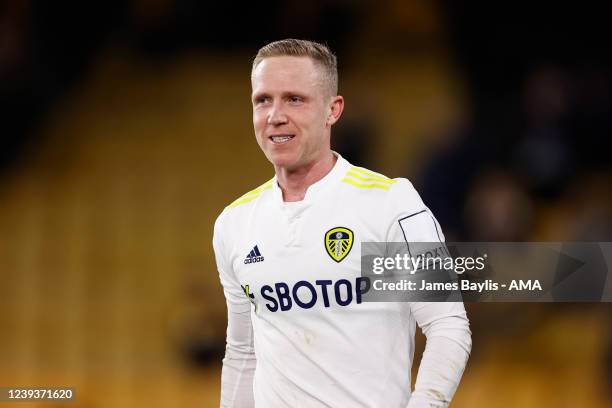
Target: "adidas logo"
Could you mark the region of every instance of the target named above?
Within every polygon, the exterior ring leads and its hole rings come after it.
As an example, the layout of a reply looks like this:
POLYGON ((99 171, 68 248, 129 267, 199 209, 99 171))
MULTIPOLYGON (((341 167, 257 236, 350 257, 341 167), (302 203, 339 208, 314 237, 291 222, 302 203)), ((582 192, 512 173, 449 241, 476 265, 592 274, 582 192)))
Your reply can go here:
POLYGON ((253 263, 260 262, 264 261, 264 257, 261 254, 259 250, 257 245, 254 246, 254 247, 246 257, 244 261, 244 264, 248 264, 253 263))

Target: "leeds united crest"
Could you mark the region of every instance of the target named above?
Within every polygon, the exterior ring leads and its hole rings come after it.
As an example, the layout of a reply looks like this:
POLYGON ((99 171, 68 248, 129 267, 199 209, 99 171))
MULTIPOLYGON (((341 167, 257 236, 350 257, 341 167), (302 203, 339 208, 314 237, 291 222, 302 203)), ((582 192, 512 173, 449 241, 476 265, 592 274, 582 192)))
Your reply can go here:
POLYGON ((339 263, 348 255, 353 245, 354 234, 350 229, 343 227, 334 227, 325 234, 325 247, 327 252, 333 260, 339 263))

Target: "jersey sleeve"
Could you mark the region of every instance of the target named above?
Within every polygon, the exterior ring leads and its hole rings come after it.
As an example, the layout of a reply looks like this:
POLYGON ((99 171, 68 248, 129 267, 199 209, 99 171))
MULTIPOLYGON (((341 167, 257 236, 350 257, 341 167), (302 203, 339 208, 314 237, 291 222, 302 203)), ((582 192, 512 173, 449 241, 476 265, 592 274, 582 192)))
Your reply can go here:
MULTIPOLYGON (((462 302, 411 302, 410 310, 426 337, 426 345, 418 372, 415 388, 407 408, 430 407, 446 407, 450 403, 461 378, 471 350, 471 333, 466 313, 462 302)), ((410 249, 410 243, 424 242, 444 243, 444 235, 440 226, 431 211, 425 206, 417 192, 407 180, 403 180, 393 199, 391 212, 394 216, 387 236, 388 242, 406 242, 410 249)))
POLYGON ((393 215, 387 236, 387 242, 444 242, 445 238, 441 228, 437 221, 429 209, 425 205, 417 192, 409 181, 404 179, 400 179, 394 189, 389 213, 393 215))
POLYGON ((226 340, 226 350, 223 362, 221 382, 221 407, 245 408, 254 406, 253 382, 256 363, 254 347, 253 331, 250 312, 250 304, 239 283, 235 276, 228 258, 229 249, 225 242, 227 238, 223 223, 224 212, 217 220, 214 227, 213 244, 218 272, 225 296, 228 314, 228 320, 226 340))

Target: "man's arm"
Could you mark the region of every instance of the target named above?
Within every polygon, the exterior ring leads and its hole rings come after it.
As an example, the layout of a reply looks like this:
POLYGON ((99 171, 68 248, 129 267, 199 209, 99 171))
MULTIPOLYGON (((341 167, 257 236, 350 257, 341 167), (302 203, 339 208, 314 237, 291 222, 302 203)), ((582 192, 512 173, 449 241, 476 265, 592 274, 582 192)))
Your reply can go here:
POLYGON ((447 302, 443 303, 413 303, 411 306, 413 314, 426 337, 426 345, 419 368, 414 392, 408 404, 408 408, 434 407, 446 407, 450 402, 457 388, 467 362, 471 349, 471 333, 468 320, 462 303, 454 302, 447 302))
MULTIPOLYGON (((426 346, 418 371, 415 388, 407 408, 440 407, 448 406, 457 388, 466 365, 471 349, 471 333, 466 313, 462 302, 415 302, 410 305, 411 311, 426 337, 426 346)), ((445 241, 444 235, 436 219, 423 203, 411 184, 401 182, 396 200, 392 204, 397 215, 388 233, 388 242, 405 242, 409 245, 414 242, 441 243, 445 241), (405 206, 411 210, 401 209, 405 206)))
POLYGON ((223 362, 221 385, 221 407, 241 408, 254 407, 253 386, 253 381, 256 363, 253 341, 253 333, 249 308, 245 311, 234 306, 228 301, 228 321, 225 356, 223 362))
MULTIPOLYGON (((411 311, 426 337, 426 345, 418 372, 415 388, 407 408, 445 407, 449 404, 457 388, 467 362, 471 349, 471 332, 469 328, 469 322, 462 302, 450 302, 415 302, 410 305, 411 311)), ((412 217, 402 220, 400 227, 404 236, 411 242, 444 242, 444 236, 439 225, 428 209, 412 217)))
POLYGON ((226 260, 228 255, 227 248, 224 243, 222 232, 222 215, 217 219, 214 230, 213 243, 216 261, 220 279, 225 295, 228 313, 228 320, 225 355, 223 362, 221 384, 221 407, 236 408, 254 408, 253 381, 256 363, 253 338, 253 331, 250 313, 250 304, 234 274, 230 263, 226 260))

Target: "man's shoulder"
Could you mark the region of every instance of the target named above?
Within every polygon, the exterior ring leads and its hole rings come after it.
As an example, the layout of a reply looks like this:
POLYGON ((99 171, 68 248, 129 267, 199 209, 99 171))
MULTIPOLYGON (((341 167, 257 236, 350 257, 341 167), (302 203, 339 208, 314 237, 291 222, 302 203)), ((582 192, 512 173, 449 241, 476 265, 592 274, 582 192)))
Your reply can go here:
POLYGON ((342 179, 343 191, 348 194, 347 199, 356 204, 361 210, 366 212, 371 216, 377 216, 386 219, 390 217, 395 219, 398 215, 420 211, 425 208, 423 201, 411 182, 406 178, 401 177, 395 178, 390 178, 385 175, 366 168, 351 165, 342 179))
POLYGON ((245 193, 236 199, 228 205, 225 209, 227 210, 235 208, 254 201, 258 199, 268 190, 272 188, 274 178, 273 178, 253 189, 245 193))
POLYGON ((274 177, 266 182, 251 190, 243 194, 226 206, 218 216, 215 222, 214 230, 217 231, 225 229, 234 222, 241 222, 249 213, 248 209, 245 213, 245 210, 258 200, 272 188, 274 177))
POLYGON ((391 178, 381 173, 362 167, 351 165, 340 182, 352 187, 352 190, 364 194, 370 195, 373 193, 380 196, 381 195, 387 198, 397 197, 399 195, 409 195, 415 191, 410 181, 405 178, 391 178))
POLYGON ((253 204, 265 194, 272 188, 274 178, 273 178, 243 194, 227 205, 218 217, 216 222, 220 222, 220 220, 229 216, 230 215, 234 215, 243 212, 239 210, 243 208, 249 207, 249 204, 253 204))

